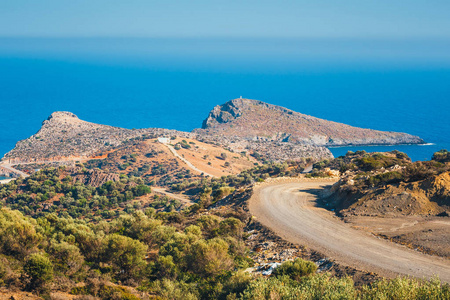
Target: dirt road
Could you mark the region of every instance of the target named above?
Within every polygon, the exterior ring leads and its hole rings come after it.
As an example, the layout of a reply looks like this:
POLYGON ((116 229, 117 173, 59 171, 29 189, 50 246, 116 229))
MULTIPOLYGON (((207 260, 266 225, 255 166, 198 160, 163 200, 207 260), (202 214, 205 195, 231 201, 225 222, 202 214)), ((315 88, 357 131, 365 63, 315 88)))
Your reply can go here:
POLYGON ((291 242, 304 245, 319 251, 342 264, 355 267, 363 270, 376 272, 384 276, 390 277, 398 275, 409 275, 419 278, 429 278, 438 275, 442 281, 450 282, 450 261, 442 258, 426 255, 397 244, 375 237, 366 232, 354 229, 340 220, 329 211, 315 205, 318 196, 325 186, 330 185, 330 181, 300 180, 296 182, 264 184, 255 188, 255 192, 249 203, 250 212, 263 224, 271 229, 281 237, 291 242))
POLYGON ((15 174, 17 174, 21 177, 25 178, 29 176, 27 173, 23 172, 12 167, 12 165, 6 164, 0 164, 0 168, 1 167, 15 174))
POLYGON ((171 145, 162 143, 166 146, 167 146, 173 155, 181 160, 190 168, 195 171, 199 173, 203 173, 206 176, 215 177, 217 177, 213 175, 203 171, 194 166, 193 164, 180 155, 178 153, 171 145))
POLYGON ((152 187, 151 190, 157 193, 163 194, 169 197, 170 198, 178 200, 184 204, 184 205, 189 206, 193 204, 194 204, 191 200, 184 195, 174 194, 169 192, 165 189, 161 187, 152 187))

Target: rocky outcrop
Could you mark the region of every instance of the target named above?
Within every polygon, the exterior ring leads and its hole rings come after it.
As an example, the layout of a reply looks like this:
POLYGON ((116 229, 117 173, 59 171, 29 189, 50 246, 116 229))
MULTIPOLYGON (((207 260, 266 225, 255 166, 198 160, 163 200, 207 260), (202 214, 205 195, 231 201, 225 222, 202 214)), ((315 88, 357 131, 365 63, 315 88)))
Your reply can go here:
POLYGON ((14 164, 36 162, 45 162, 82 159, 91 157, 103 152, 108 151, 126 143, 131 142, 135 139, 139 139, 167 135, 175 135, 182 136, 190 134, 171 130, 151 128, 147 129, 127 129, 92 123, 81 120, 74 114, 69 112, 54 112, 49 118, 42 123, 42 127, 37 133, 30 137, 17 143, 14 149, 9 152, 4 156, 3 161, 7 163, 14 164))
POLYGON ((306 115, 278 106, 265 103, 261 101, 246 99, 235 99, 222 105, 216 106, 210 113, 203 123, 202 129, 195 130, 196 133, 217 136, 238 137, 242 139, 257 141, 265 141, 288 142, 308 144, 319 146, 375 145, 419 144, 424 142, 421 138, 405 133, 379 131, 354 127, 340 123, 325 120, 306 115))

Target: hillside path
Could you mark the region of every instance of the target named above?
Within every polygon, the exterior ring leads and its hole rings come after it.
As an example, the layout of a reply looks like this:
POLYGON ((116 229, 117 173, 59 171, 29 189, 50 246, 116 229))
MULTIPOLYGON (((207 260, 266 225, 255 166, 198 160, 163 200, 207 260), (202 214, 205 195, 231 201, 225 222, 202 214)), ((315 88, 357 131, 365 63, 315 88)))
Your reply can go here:
POLYGON ((19 175, 24 178, 29 177, 30 175, 24 172, 17 169, 13 168, 13 166, 20 165, 42 164, 60 163, 62 162, 81 161, 86 161, 90 159, 88 158, 72 158, 70 159, 53 160, 45 161, 34 161, 30 162, 10 163, 0 162, 0 167, 1 167, 19 175))
POLYGON ((194 204, 189 198, 183 195, 171 193, 169 192, 165 189, 161 187, 151 187, 152 191, 153 191, 157 193, 163 194, 169 197, 180 201, 184 204, 188 206, 194 204))
POLYGON ((278 235, 288 241, 307 246, 324 254, 342 264, 355 267, 363 270, 376 272, 383 276, 392 277, 399 275, 409 275, 419 278, 431 278, 437 274, 442 281, 450 282, 450 260, 421 253, 408 248, 376 237, 366 232, 354 229, 339 219, 331 212, 323 208, 316 206, 316 200, 325 187, 333 183, 325 181, 299 179, 298 182, 292 182, 264 183, 255 187, 254 194, 249 202, 250 213, 261 223, 271 229, 278 235))
POLYGON ((173 155, 183 161, 188 167, 197 172, 202 173, 207 176, 213 177, 217 177, 213 175, 201 170, 196 167, 190 162, 180 155, 178 153, 174 148, 174 147, 168 144, 162 143, 163 145, 167 146, 173 155))

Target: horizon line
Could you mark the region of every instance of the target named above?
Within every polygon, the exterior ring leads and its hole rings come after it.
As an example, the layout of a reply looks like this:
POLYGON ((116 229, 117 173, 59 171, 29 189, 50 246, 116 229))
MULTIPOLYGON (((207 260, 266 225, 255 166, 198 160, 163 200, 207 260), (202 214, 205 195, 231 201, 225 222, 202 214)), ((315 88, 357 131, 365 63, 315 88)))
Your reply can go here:
POLYGON ((0 39, 78 39, 149 39, 170 40, 174 39, 181 40, 247 40, 334 40, 338 41, 347 40, 370 40, 374 41, 378 40, 399 41, 429 40, 444 41, 450 41, 450 36, 144 36, 102 35, 72 35, 68 36, 52 35, 0 35, 0 39))

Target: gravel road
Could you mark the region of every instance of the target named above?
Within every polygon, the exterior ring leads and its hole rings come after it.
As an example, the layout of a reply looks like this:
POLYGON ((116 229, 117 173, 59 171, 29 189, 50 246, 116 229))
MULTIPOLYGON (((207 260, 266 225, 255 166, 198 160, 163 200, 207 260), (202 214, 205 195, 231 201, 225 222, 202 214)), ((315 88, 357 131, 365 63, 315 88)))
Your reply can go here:
POLYGON ((325 186, 330 185, 330 181, 303 180, 296 182, 282 182, 265 184, 255 187, 254 195, 250 200, 249 205, 250 211, 257 220, 274 231, 279 236, 291 242, 307 246, 324 254, 342 264, 355 267, 359 269, 378 273, 383 276, 390 277, 398 275, 408 275, 420 278, 431 278, 437 274, 442 281, 450 282, 450 261, 442 258, 426 255, 405 247, 376 237, 366 232, 352 228, 327 210, 316 206, 316 199, 325 186))

